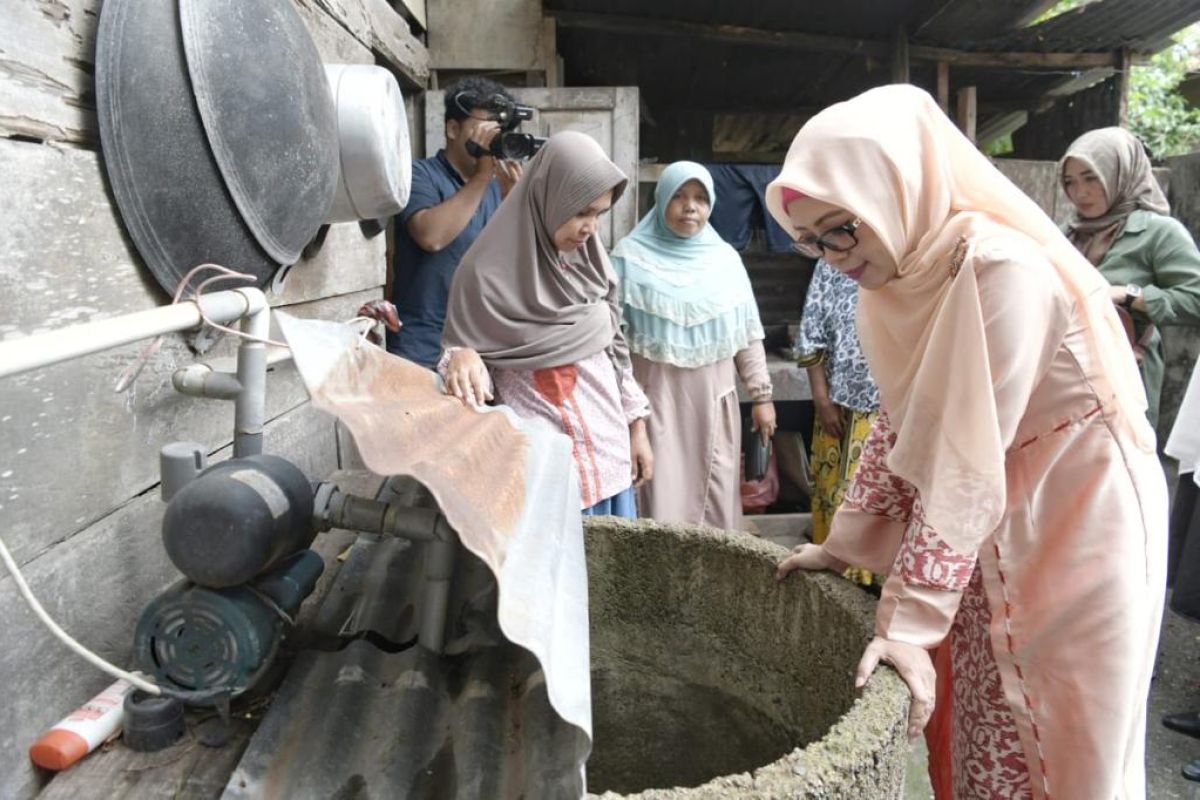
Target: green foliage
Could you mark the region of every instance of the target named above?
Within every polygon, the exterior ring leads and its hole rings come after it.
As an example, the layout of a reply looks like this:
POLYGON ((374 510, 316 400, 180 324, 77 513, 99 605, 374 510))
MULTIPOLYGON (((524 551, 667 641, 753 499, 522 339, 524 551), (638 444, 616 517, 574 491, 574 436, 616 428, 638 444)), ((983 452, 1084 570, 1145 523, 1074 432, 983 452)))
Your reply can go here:
MULTIPOLYGON (((1148 64, 1131 67, 1127 127, 1141 138, 1158 158, 1187 153, 1200 148, 1200 110, 1192 109, 1176 89, 1188 73, 1200 67, 1200 25, 1193 25, 1176 35, 1172 46, 1153 56, 1148 64)), ((1061 0, 1031 23, 1036 25, 1096 0, 1061 0)))
POLYGON ((1177 36, 1175 44, 1152 57, 1150 64, 1132 67, 1130 78, 1128 127, 1144 141, 1158 158, 1187 153, 1200 147, 1200 110, 1191 108, 1177 90, 1200 51, 1200 27, 1193 26, 1177 36))

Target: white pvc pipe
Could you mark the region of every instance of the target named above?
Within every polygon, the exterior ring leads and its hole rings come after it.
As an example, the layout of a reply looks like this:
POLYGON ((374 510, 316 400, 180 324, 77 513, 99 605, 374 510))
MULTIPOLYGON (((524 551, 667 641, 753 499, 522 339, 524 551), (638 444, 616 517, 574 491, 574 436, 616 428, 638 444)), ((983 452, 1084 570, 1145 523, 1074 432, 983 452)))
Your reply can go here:
MULTIPOLYGON (((202 321, 199 310, 193 300, 147 310, 0 343, 0 379, 159 335, 198 327, 202 321)), ((269 309, 264 293, 255 288, 240 288, 205 294, 202 299, 205 314, 216 323, 225 324, 248 315, 257 315, 269 309)))

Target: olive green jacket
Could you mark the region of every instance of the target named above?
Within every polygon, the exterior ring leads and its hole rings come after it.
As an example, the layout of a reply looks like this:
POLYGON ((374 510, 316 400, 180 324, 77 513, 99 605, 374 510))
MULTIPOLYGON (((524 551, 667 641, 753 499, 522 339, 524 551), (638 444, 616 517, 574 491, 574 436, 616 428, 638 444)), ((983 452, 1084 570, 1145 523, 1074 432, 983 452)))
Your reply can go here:
MULTIPOLYGON (((1147 313, 1132 312, 1139 335, 1150 322, 1158 328, 1167 325, 1200 326, 1200 252, 1185 226, 1174 218, 1143 210, 1136 210, 1130 214, 1123 231, 1098 266, 1103 276, 1114 286, 1138 285, 1142 287, 1147 313)), ((1160 333, 1156 330, 1148 343, 1140 369, 1147 392, 1149 420, 1156 426, 1165 367, 1160 333)))

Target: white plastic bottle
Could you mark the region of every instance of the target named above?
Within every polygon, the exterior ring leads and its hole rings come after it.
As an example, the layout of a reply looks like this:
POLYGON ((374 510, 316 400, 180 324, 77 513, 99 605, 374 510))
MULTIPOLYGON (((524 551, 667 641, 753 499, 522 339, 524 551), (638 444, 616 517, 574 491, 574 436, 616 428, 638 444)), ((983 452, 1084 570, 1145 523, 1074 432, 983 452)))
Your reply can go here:
POLYGON ((30 748, 29 753, 31 759, 37 766, 56 771, 63 770, 75 763, 121 730, 123 722, 125 697, 134 687, 125 680, 118 680, 54 726, 39 738, 30 748))

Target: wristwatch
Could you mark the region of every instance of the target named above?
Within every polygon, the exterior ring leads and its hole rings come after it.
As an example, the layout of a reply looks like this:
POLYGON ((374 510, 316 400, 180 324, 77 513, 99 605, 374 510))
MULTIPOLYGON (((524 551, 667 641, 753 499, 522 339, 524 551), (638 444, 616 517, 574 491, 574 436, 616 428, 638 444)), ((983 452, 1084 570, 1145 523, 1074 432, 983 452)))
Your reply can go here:
POLYGON ((1143 295, 1143 290, 1141 286, 1130 284, 1125 287, 1126 296, 1121 304, 1126 310, 1133 310, 1133 305, 1134 301, 1143 295))

